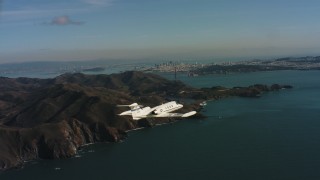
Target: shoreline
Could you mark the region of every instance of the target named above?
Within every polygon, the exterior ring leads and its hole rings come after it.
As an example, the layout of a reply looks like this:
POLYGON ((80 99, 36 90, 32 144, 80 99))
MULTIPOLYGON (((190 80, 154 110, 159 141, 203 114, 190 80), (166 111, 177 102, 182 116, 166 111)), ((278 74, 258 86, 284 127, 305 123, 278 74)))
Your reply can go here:
MULTIPOLYGON (((52 79, 12 78, 1 78, 2 82, 0 86, 3 90, 0 94, 0 99, 9 95, 1 96, 1 93, 11 93, 14 98, 1 100, 8 104, 0 109, 0 113, 9 114, 0 118, 2 125, 0 130, 5 136, 0 137, 0 141, 4 146, 0 153, 0 170, 4 170, 19 167, 26 161, 34 159, 64 159, 72 157, 77 154, 79 148, 92 144, 102 142, 120 142, 127 137, 127 132, 139 130, 143 128, 173 123, 181 120, 172 120, 168 118, 155 119, 151 121, 147 120, 134 121, 130 118, 116 116, 120 111, 114 104, 129 104, 133 102, 154 106, 166 101, 168 97, 190 98, 195 100, 195 103, 185 103, 182 113, 200 109, 200 102, 221 99, 232 96, 249 97, 259 97, 262 92, 279 90, 285 86, 275 84, 271 86, 263 85, 253 85, 248 87, 234 88, 215 87, 209 88, 196 88, 190 87, 180 82, 170 81, 157 75, 130 71, 118 74, 106 75, 65 74, 52 79), (136 85, 129 88, 128 81, 136 85), (150 96, 140 96, 149 91, 150 96), (27 93, 22 93, 20 89, 24 89, 27 93), (225 90, 220 92, 221 88, 225 90), (23 149, 17 147, 24 147, 23 149)), ((200 112, 191 118, 205 118, 200 112)))

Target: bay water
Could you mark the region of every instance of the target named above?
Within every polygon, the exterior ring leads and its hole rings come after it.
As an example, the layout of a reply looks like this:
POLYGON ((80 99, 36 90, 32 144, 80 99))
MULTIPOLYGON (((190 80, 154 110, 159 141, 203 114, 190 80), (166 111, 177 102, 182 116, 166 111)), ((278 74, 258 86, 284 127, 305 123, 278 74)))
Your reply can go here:
MULTIPOLYGON (((137 179, 141 180, 160 179, 180 179, 184 180, 193 179, 255 179, 320 179, 320 71, 275 71, 273 72, 261 72, 221 75, 212 75, 193 77, 188 77, 183 74, 178 74, 178 79, 194 87, 208 87, 221 85, 227 87, 252 85, 257 83, 270 85, 274 83, 293 85, 294 89, 289 89, 265 93, 259 98, 245 98, 233 97, 216 101, 209 101, 203 112, 209 118, 203 119, 189 119, 169 124, 129 132, 129 137, 121 143, 101 143, 84 147, 75 158, 61 160, 40 160, 28 162, 22 169, 8 171, 0 174, 0 180, 31 179, 37 180, 72 179, 82 180, 87 179, 108 179, 112 180, 123 179, 137 179)), ((173 78, 173 74, 161 74, 168 78, 173 78)))

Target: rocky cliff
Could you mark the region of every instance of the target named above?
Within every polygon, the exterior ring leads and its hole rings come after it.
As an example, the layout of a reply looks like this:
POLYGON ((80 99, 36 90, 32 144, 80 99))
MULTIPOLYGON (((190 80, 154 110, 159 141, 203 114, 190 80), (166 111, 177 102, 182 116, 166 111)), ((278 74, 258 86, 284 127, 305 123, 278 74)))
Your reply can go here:
MULTIPOLYGON (((132 71, 118 74, 105 75, 65 74, 52 79, 16 78, 17 79, 0 77, 0 170, 19 167, 26 161, 39 158, 47 159, 62 158, 67 158, 75 155, 79 147, 89 143, 102 142, 118 142, 126 138, 126 131, 141 127, 151 126, 155 123, 164 123, 172 120, 167 118, 159 118, 151 122, 147 120, 134 121, 129 117, 117 116, 123 109, 116 108, 116 104, 129 104, 136 102, 150 106, 154 106, 167 101, 172 97, 191 98, 200 101, 207 99, 216 99, 229 96, 243 96, 250 97, 257 96, 263 91, 277 90, 284 87, 276 84, 271 87, 260 85, 243 88, 228 89, 221 87, 198 89, 187 86, 178 81, 170 81, 156 75, 132 71)), ((182 111, 186 111, 199 108, 198 102, 193 104, 186 104, 182 111)))

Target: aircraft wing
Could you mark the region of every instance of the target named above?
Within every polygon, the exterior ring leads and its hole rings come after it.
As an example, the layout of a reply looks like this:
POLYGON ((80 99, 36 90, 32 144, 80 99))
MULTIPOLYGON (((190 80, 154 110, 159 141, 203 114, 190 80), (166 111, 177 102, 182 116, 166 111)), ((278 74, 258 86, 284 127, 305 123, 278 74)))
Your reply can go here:
POLYGON ((195 112, 197 111, 192 111, 190 112, 182 114, 184 113, 164 113, 156 115, 153 116, 156 117, 189 117, 197 113, 195 112))

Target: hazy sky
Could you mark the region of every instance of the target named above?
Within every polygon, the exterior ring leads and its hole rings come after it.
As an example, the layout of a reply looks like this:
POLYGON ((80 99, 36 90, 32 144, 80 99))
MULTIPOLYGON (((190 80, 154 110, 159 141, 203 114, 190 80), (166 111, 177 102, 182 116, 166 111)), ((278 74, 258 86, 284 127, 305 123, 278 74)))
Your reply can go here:
POLYGON ((0 0, 0 62, 28 61, 67 60, 120 59, 157 58, 174 57, 178 58, 197 57, 253 57, 320 55, 320 1, 316 0, 184 0, 52 0, 0 0))

